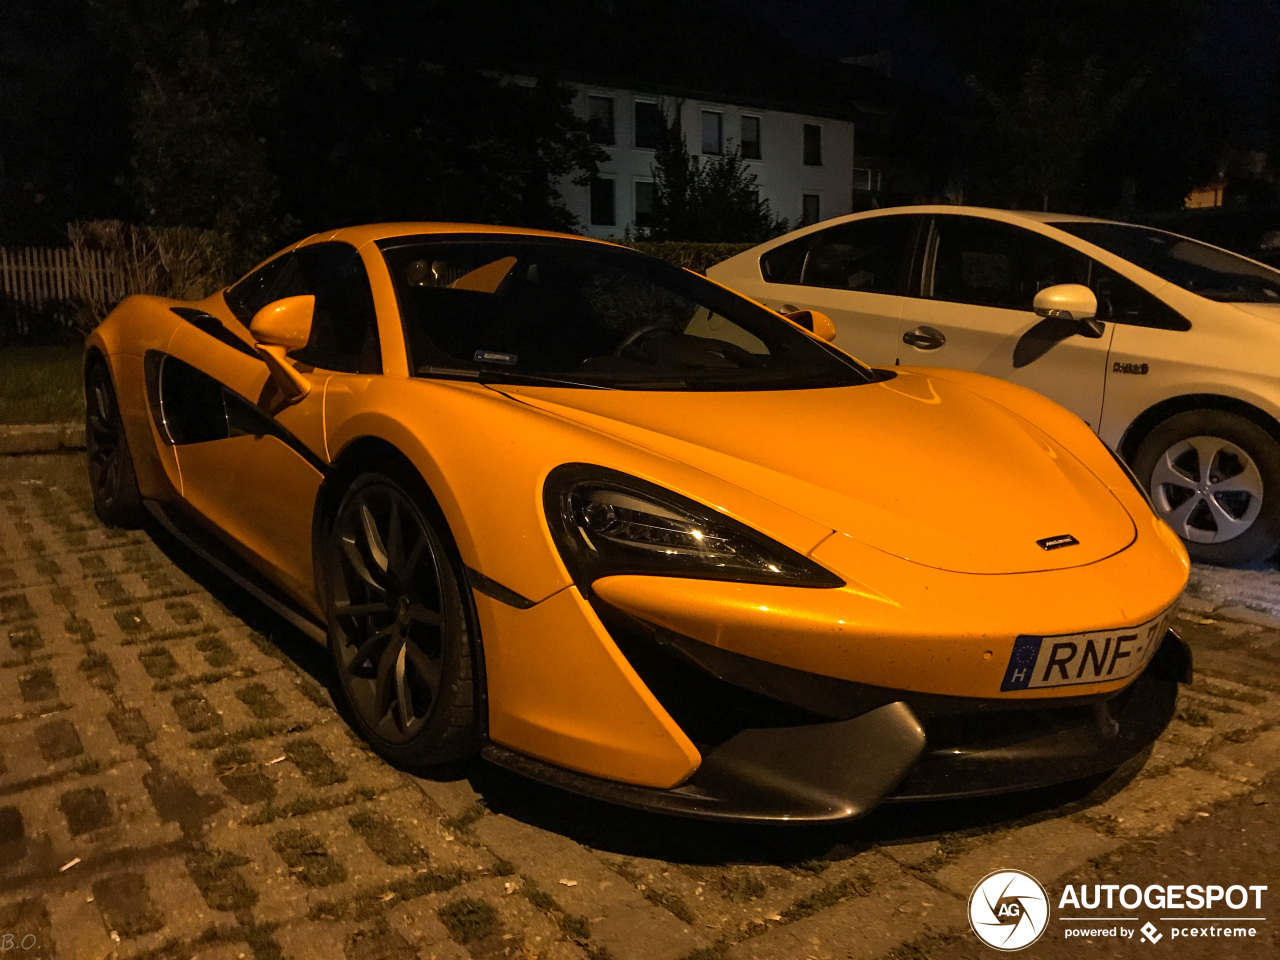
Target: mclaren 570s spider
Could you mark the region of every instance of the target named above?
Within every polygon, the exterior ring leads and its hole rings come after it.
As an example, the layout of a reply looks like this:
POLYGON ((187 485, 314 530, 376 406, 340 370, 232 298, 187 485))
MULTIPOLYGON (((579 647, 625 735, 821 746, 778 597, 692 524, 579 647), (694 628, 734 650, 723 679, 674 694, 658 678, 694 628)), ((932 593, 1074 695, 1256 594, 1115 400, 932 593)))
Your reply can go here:
POLYGON ((85 363, 88 465, 97 512, 110 525, 161 522, 327 647, 358 732, 390 762, 418 767, 478 755, 517 772, 616 803, 711 819, 816 821, 860 816, 884 801, 985 795, 1101 775, 1140 753, 1169 723, 1191 656, 1168 625, 1188 577, 1188 555, 1123 466, 1076 415, 1015 384, 951 369, 869 368, 828 343, 832 325, 819 313, 782 316, 697 274, 609 243, 543 232, 469 225, 412 223, 354 227, 311 237, 283 251, 228 288, 194 303, 134 295, 120 304, 89 338, 85 363))

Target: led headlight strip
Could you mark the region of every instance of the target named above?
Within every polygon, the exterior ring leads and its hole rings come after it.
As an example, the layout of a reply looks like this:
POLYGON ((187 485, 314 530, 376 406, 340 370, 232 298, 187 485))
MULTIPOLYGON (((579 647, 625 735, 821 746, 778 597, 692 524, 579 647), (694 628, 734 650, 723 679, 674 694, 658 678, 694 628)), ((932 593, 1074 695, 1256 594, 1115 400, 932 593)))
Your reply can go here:
POLYGON ((810 587, 840 587, 845 582, 811 560, 719 512, 653 484, 619 472, 585 464, 566 464, 550 472, 544 490, 544 504, 552 535, 574 580, 583 588, 601 576, 631 573, 810 587))

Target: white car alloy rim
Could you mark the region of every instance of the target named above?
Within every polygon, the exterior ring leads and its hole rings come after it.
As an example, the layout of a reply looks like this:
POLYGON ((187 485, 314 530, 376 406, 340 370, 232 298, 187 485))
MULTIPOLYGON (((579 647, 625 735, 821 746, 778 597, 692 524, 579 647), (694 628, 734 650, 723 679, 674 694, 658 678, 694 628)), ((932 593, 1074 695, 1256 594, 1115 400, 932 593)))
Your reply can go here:
POLYGON ((1235 444, 1218 437, 1194 436, 1170 446, 1156 462, 1151 479, 1151 496, 1157 511, 1179 536, 1186 540, 1199 543, 1219 543, 1233 539, 1248 530, 1258 516, 1262 504, 1263 484, 1260 472, 1249 454, 1235 444))

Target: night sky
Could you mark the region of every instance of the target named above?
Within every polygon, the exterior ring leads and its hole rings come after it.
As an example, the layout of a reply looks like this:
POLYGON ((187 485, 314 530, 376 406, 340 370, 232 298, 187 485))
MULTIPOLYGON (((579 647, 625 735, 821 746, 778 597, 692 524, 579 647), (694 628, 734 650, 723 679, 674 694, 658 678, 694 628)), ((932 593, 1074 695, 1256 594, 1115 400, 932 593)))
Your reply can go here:
MULTIPOLYGON (((938 61, 928 37, 912 20, 909 0, 729 0, 730 4, 767 22, 795 45, 819 55, 837 58, 885 50, 892 52, 894 75, 932 92, 953 95, 960 89, 960 79, 938 61)), ((1280 90, 1280 0, 1213 0, 1197 57, 1199 68, 1238 108, 1241 124, 1259 146, 1267 142, 1269 119, 1276 113, 1280 90)))

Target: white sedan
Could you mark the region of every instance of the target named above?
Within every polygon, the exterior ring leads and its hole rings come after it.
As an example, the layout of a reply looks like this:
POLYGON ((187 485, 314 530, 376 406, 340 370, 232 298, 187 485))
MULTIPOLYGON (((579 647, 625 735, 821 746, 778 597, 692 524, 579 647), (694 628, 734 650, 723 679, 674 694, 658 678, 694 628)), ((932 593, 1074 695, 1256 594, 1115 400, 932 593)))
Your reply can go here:
POLYGON ((960 368, 1011 380, 1038 391, 1078 414, 1133 468, 1160 514, 1183 539, 1195 560, 1229 564, 1263 560, 1280 550, 1280 271, 1221 249, 1154 228, 1067 215, 949 206, 917 206, 884 209, 825 221, 755 247, 709 269, 708 276, 783 312, 818 311, 834 320, 837 345, 872 366, 910 365, 960 368))

